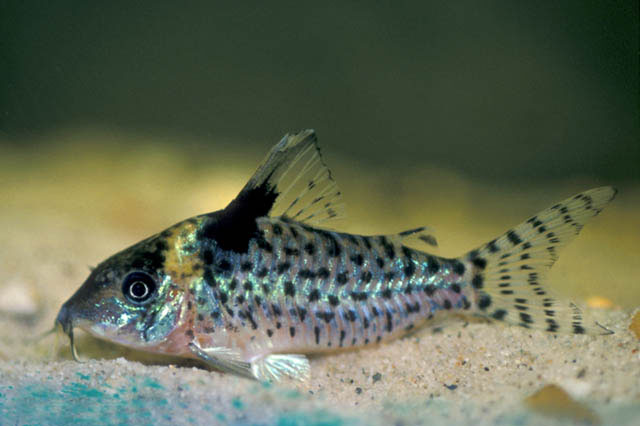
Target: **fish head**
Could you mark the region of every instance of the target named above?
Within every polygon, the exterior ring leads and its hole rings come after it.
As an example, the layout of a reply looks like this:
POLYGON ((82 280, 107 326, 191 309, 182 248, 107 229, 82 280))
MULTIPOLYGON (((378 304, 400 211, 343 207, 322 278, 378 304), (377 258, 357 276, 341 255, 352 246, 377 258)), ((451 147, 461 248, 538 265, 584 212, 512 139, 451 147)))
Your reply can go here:
POLYGON ((173 283, 171 275, 165 272, 164 265, 169 247, 166 234, 162 233, 147 239, 112 256, 97 266, 78 290, 62 305, 56 320, 70 339, 75 358, 75 349, 73 345, 73 328, 78 327, 99 338, 130 347, 152 351, 158 345, 165 341, 170 333, 175 330, 179 322, 184 295, 180 288, 173 283))

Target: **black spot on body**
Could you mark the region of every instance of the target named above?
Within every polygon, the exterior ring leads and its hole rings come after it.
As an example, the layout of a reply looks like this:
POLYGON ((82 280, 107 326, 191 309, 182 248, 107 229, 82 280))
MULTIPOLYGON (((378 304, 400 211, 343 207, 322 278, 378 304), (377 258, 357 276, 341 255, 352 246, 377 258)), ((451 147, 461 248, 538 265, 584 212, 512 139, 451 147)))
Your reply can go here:
POLYGON ((482 288, 484 284, 484 280, 483 275, 479 274, 478 274, 474 276, 472 280, 472 286, 476 289, 480 289, 482 288))
MULTIPOLYGON (((462 275, 465 273, 465 269, 466 269, 464 265, 461 261, 457 260, 453 260, 451 264, 453 272, 458 275, 462 275)), ((479 259, 480 258, 475 258, 475 259, 479 259)), ((475 264, 475 260, 474 260, 474 264, 475 264)))
POLYGON ((320 293, 318 289, 314 289, 310 292, 309 297, 309 302, 313 302, 318 301, 320 297, 320 293))
POLYGON ((472 261, 473 265, 482 270, 484 270, 485 269, 487 265, 487 261, 485 258, 479 257, 475 257, 472 261))
POLYGON ((330 275, 330 274, 329 270, 325 267, 321 267, 317 272, 317 276, 322 279, 327 279, 330 275))
POLYGON ((305 279, 310 279, 315 277, 315 273, 308 269, 303 269, 299 271, 299 274, 300 278, 305 279))
POLYGON ((470 309, 471 305, 471 304, 467 298, 465 297, 462 298, 463 304, 463 309, 467 310, 470 309))
POLYGON ((255 330, 259 327, 258 326, 252 315, 253 314, 249 311, 247 311, 246 314, 251 324, 252 329, 255 330))
POLYGON ((367 249, 370 250, 372 249, 371 241, 369 236, 363 236, 361 237, 364 244, 367 249))
POLYGON ((273 224, 272 229, 274 234, 277 235, 282 235, 282 227, 278 224, 273 224))
POLYGON ((286 281, 284 285, 285 296, 286 295, 293 297, 295 296, 295 287, 292 281, 286 281))
POLYGON ((268 337, 272 337, 273 335, 273 331, 271 329, 267 329, 266 332, 268 336, 268 337))
POLYGON ((363 258, 362 254, 358 253, 359 254, 353 255, 350 258, 351 262, 352 262, 358 266, 362 266, 364 262, 364 258, 363 258))
POLYGON ((427 285, 424 287, 424 291, 427 296, 431 296, 435 293, 436 289, 437 288, 433 285, 427 285))
POLYGON ((390 288, 386 288, 388 289, 383 290, 381 294, 383 298, 387 299, 391 299, 392 295, 391 289, 390 288))
POLYGON ((293 338, 295 335, 296 331, 295 327, 290 327, 289 332, 290 330, 290 336, 293 338))
POLYGON ((490 296, 485 294, 481 295, 478 301, 478 306, 481 310, 485 310, 491 305, 492 301, 490 296))
POLYGON ((279 306, 280 305, 274 304, 271 305, 272 309, 272 310, 275 316, 279 316, 278 317, 282 315, 282 312, 279 306))
POLYGON ((252 291, 253 289, 253 284, 249 281, 245 281, 244 286, 245 291, 252 291))
POLYGON ((488 243, 487 247, 490 252, 491 253, 495 253, 499 251, 499 248, 496 243, 496 240, 492 240, 492 241, 488 243))
POLYGON ((297 308, 298 315, 301 322, 304 322, 305 319, 307 314, 307 310, 303 307, 299 306, 297 308))
POLYGON ((393 327, 392 320, 392 316, 391 312, 387 310, 385 313, 386 321, 386 330, 387 332, 391 332, 393 327))
POLYGON ((449 299, 445 299, 443 303, 444 308, 448 310, 452 308, 452 304, 450 300, 449 299))
POLYGON ((328 298, 329 304, 335 307, 336 306, 340 303, 338 297, 334 295, 329 295, 328 298))
POLYGON ((320 328, 317 326, 314 327, 315 343, 318 344, 319 344, 320 332, 320 328))
POLYGON ((271 253, 273 250, 273 246, 262 236, 260 236, 256 238, 256 243, 259 248, 264 251, 267 252, 271 253))
POLYGON ((439 263, 438 262, 435 257, 431 256, 428 256, 427 261, 427 267, 428 273, 432 275, 435 274, 439 271, 440 267, 439 263))
POLYGON ((209 287, 214 288, 218 285, 211 270, 209 269, 205 269, 203 274, 203 278, 205 282, 209 287))
POLYGON ((379 236, 379 241, 382 246, 384 251, 387 258, 391 260, 395 259, 396 254, 395 251, 394 245, 390 243, 386 237, 387 236, 379 236))
POLYGON ((316 316, 321 319, 323 319, 326 323, 330 323, 332 321, 335 316, 334 312, 330 311, 326 311, 324 312, 316 312, 316 316))
POLYGON ((207 248, 202 252, 202 256, 203 262, 207 265, 211 265, 213 262, 213 252, 211 249, 207 248))
POLYGON ((289 270, 291 266, 291 263, 287 261, 286 261, 277 265, 277 273, 281 275, 285 272, 289 270))
POLYGON ((328 256, 332 257, 336 257, 340 256, 341 252, 342 251, 340 246, 337 241, 333 235, 327 232, 323 233, 323 234, 327 240, 328 245, 327 248, 327 252, 328 256))
POLYGON ((352 292, 351 294, 351 298, 355 301, 366 301, 368 297, 366 292, 352 292))
POLYGON ((304 251, 309 255, 313 255, 315 252, 315 246, 313 243, 309 242, 307 243, 306 243, 304 247, 304 251))
POLYGON ((252 269, 252 263, 248 261, 246 261, 241 264, 241 271, 246 272, 252 269))
POLYGON ((227 272, 231 270, 232 269, 232 265, 231 264, 228 260, 224 259, 223 259, 217 264, 218 269, 224 272, 227 272))
POLYGON ((219 292, 218 295, 218 299, 222 304, 226 304, 228 300, 228 295, 224 292, 219 292))
POLYGON ((354 310, 349 310, 346 315, 348 320, 352 322, 356 321, 357 318, 356 313, 354 310))
POLYGON ((450 287, 452 291, 459 294, 461 292, 461 288, 459 284, 456 283, 452 284, 451 287, 450 287))
POLYGON ((415 272, 415 266, 412 260, 411 259, 407 259, 406 261, 406 265, 403 272, 407 278, 409 278, 413 276, 415 272))
POLYGON ((341 347, 343 346, 343 342, 346 336, 346 334, 344 330, 340 330, 340 335, 339 346, 341 347))
POLYGON ((285 248, 285 254, 288 256, 299 256, 300 253, 298 249, 290 248, 285 248))
POLYGON ((362 272, 360 279, 365 283, 369 283, 372 279, 372 273, 369 271, 366 271, 362 272))
POLYGON ((237 287, 238 283, 237 279, 233 278, 235 279, 232 279, 229 285, 229 287, 231 291, 235 291, 237 287))
POLYGON ((347 283, 348 281, 348 277, 346 272, 341 272, 336 276, 336 280, 339 285, 343 285, 347 283))

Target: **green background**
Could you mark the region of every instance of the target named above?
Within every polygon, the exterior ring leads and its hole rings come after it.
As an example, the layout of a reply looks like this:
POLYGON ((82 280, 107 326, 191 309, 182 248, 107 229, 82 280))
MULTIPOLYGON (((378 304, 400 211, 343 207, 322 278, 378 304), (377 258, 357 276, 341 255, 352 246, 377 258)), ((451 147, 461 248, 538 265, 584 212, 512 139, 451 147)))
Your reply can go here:
POLYGON ((170 2, 4 1, 0 7, 1 28, 0 137, 4 143, 30 147, 52 142, 46 135, 89 128, 107 135, 131 134, 206 151, 237 150, 261 153, 288 130, 316 128, 325 151, 359 165, 403 170, 436 164, 474 179, 527 181, 590 176, 609 182, 638 180, 640 157, 638 114, 638 1, 608 1, 518 2, 499 0, 495 1, 283 2, 170 2))

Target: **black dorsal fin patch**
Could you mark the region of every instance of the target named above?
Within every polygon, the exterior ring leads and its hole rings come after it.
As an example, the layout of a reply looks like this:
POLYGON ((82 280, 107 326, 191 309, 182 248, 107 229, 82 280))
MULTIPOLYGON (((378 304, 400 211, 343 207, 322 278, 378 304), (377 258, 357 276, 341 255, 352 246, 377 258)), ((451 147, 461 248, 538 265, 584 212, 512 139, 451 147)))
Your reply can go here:
POLYGON ((244 253, 248 251, 249 240, 258 237, 257 218, 267 216, 276 217, 280 216, 315 226, 343 216, 343 206, 341 202, 341 195, 329 170, 321 158, 314 130, 305 130, 296 134, 287 134, 276 144, 236 198, 223 210, 204 215, 210 219, 202 228, 201 237, 213 239, 221 249, 244 253))

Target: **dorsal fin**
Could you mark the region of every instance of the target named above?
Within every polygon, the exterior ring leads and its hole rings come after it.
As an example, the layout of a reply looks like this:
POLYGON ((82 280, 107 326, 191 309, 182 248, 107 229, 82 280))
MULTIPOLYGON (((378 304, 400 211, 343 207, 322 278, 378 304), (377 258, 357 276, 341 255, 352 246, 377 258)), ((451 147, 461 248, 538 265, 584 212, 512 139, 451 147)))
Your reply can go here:
POLYGON ((274 217, 283 216, 293 220, 315 226, 340 217, 344 214, 344 209, 339 191, 330 171, 322 159, 317 143, 317 138, 314 130, 305 130, 295 134, 287 134, 270 152, 240 193, 239 198, 245 193, 255 193, 255 191, 263 191, 272 195, 267 198, 272 202, 267 212, 264 205, 260 215, 268 215, 274 217))
POLYGON ((314 130, 304 130, 298 133, 285 135, 280 142, 273 147, 257 170, 238 195, 224 210, 207 214, 212 219, 205 224, 201 232, 201 237, 215 239, 221 248, 244 253, 248 248, 248 242, 254 236, 257 229, 255 219, 266 216, 277 217, 281 216, 314 226, 325 225, 328 221, 342 217, 344 210, 340 193, 330 171, 321 158, 314 130))

